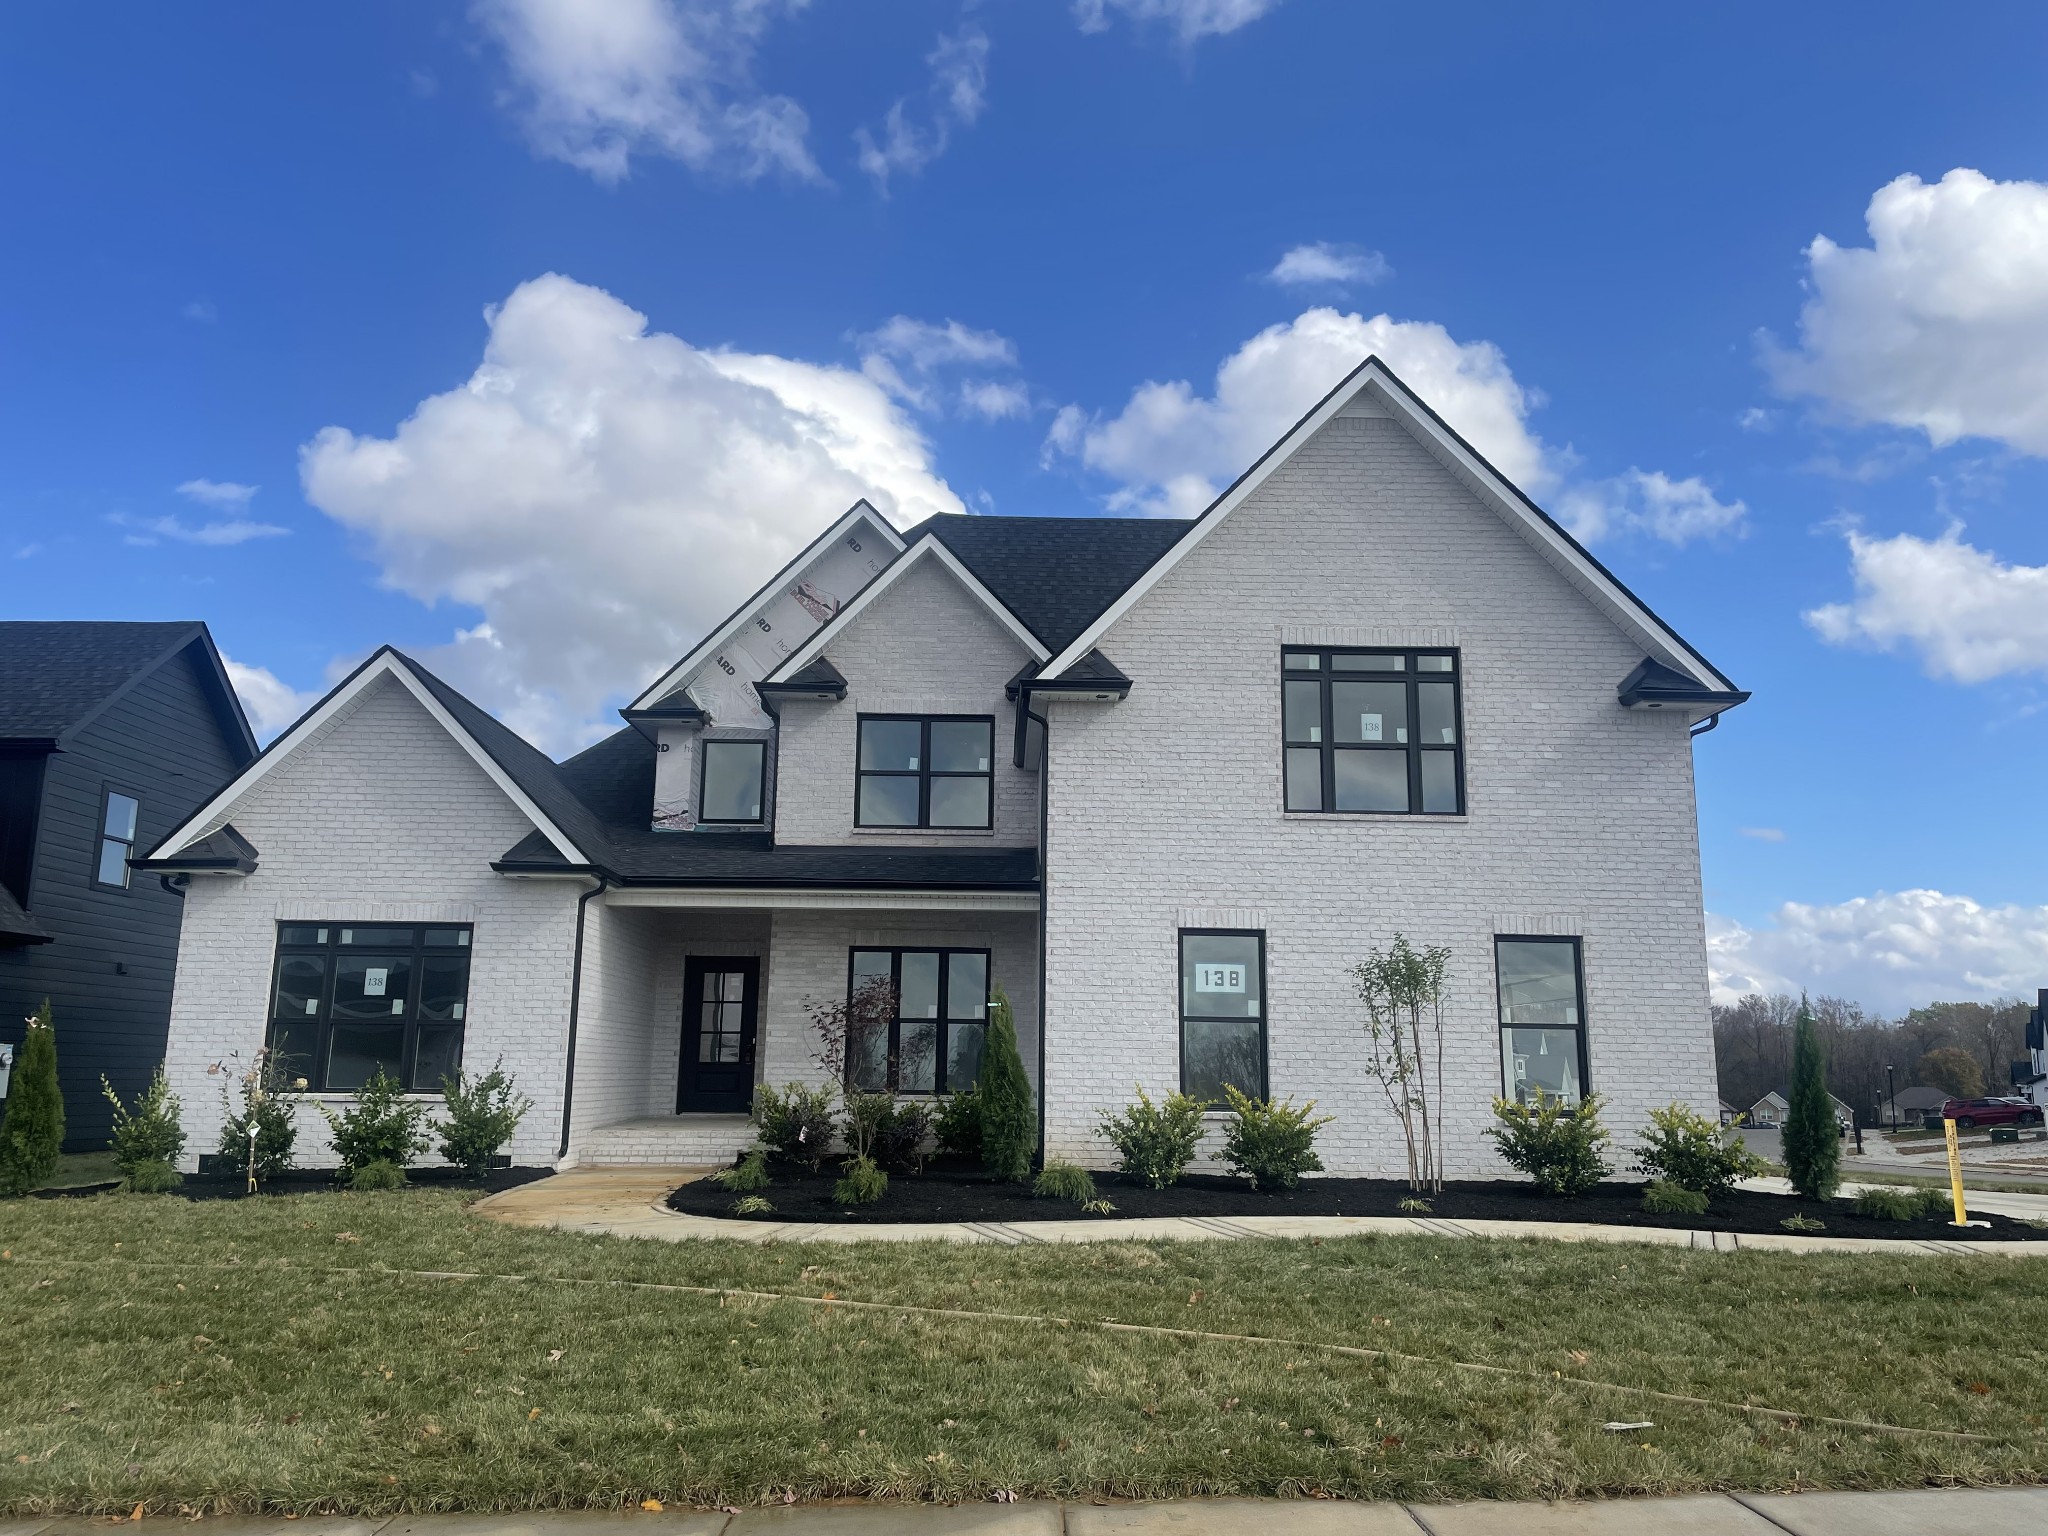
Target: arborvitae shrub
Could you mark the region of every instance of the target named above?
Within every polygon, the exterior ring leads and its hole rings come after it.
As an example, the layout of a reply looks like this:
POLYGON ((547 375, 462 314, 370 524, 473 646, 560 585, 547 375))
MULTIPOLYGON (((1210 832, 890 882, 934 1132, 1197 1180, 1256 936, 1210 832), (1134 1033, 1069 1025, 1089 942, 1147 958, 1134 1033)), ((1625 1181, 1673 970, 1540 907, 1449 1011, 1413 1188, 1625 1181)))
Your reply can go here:
POLYGON ((1030 1086, 1018 1048, 1012 1006, 1000 984, 994 987, 977 1086, 981 1110, 983 1165, 995 1177, 1020 1182, 1028 1178, 1037 1148, 1037 1129, 1030 1086))
POLYGON ((1795 1027, 1793 1073, 1789 1107, 1781 1137, 1781 1148, 1789 1179, 1800 1194, 1813 1199, 1831 1198, 1839 1186, 1840 1132, 1833 1105, 1825 1085, 1825 1058, 1813 1013, 1803 1000, 1795 1027))
POLYGON ((55 1172, 64 1137, 65 1115, 58 1070, 50 1003, 47 998, 26 1021, 25 1037, 17 1054, 4 1114, 0 1114, 0 1192, 22 1196, 44 1184, 55 1172))

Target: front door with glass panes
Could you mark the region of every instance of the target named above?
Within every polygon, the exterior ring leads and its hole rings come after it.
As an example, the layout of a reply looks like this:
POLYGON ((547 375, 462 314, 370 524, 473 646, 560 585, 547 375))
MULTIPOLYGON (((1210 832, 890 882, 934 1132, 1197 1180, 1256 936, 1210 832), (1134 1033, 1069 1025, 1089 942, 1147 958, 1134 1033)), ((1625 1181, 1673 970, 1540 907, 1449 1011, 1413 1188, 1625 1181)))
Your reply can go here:
POLYGON ((751 957, 723 958, 699 957, 686 961, 680 1068, 677 1103, 678 1113, 745 1113, 751 1108, 757 1020, 759 960, 751 957))

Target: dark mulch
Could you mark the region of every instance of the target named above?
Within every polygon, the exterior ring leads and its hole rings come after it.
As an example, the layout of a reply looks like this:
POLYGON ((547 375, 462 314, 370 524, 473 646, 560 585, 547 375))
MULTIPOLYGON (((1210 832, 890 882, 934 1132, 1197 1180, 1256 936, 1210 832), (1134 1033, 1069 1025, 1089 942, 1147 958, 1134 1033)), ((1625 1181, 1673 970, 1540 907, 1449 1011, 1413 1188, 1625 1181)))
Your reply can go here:
MULTIPOLYGON (((820 1173, 778 1164, 765 1195, 775 1210, 755 1220, 854 1223, 1006 1221, 1164 1216, 1338 1215, 1395 1217, 1412 1192, 1403 1181, 1312 1177, 1295 1190, 1260 1193, 1236 1178, 1192 1175, 1163 1190, 1148 1189, 1111 1172, 1095 1175, 1098 1193, 1116 1207, 1109 1217, 1088 1216, 1071 1203, 1033 1197, 1028 1186, 992 1181, 973 1163, 940 1158, 919 1174, 892 1173, 886 1196, 871 1207, 844 1207, 832 1196, 838 1168, 830 1161, 820 1173)), ((1823 1221, 1825 1235, 1868 1238, 2048 1239, 2048 1231, 1993 1214, 1988 1228, 1955 1229, 1943 1220, 1892 1222, 1858 1217, 1847 1200, 1816 1202, 1792 1196, 1736 1191, 1700 1217, 1655 1215, 1641 1209, 1641 1184, 1609 1183, 1575 1199, 1546 1197, 1527 1184, 1513 1181, 1454 1181, 1430 1199, 1431 1215, 1444 1218, 1556 1221, 1746 1233, 1781 1233, 1784 1218, 1800 1213, 1823 1221)), ((730 1217, 735 1196, 707 1179, 684 1185, 669 1196, 668 1206, 680 1213, 730 1217)))
MULTIPOLYGON (((552 1168, 495 1168, 480 1177, 471 1177, 456 1169, 438 1167, 408 1170, 410 1186, 494 1193, 551 1176, 552 1168)), ((246 1180, 241 1175, 210 1173, 187 1174, 171 1195, 191 1200, 209 1200, 246 1198, 246 1180)), ((292 1195, 333 1192, 346 1187, 332 1171, 296 1171, 264 1182, 259 1192, 264 1195, 292 1195)), ((33 1198, 46 1199, 76 1198, 112 1192, 121 1186, 116 1182, 37 1190, 33 1198)))

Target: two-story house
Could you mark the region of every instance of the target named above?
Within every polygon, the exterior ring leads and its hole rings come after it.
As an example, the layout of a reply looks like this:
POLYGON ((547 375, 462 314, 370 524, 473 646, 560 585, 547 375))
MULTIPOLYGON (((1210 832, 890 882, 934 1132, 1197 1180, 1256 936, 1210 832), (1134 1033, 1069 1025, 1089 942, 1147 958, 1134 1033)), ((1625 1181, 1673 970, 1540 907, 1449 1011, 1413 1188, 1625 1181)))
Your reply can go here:
POLYGON ((197 622, 0 622, 0 1043, 19 1044, 27 1016, 47 997, 53 1009, 69 1146, 77 1150, 105 1142, 111 1111, 101 1091, 101 1076, 130 1099, 146 1085, 164 1055, 183 900, 156 877, 132 873, 128 860, 188 818, 225 779, 255 758, 256 744, 206 627, 197 622))
POLYGON ((1375 360, 1367 360, 1196 520, 940 516, 904 532, 859 503, 635 700, 619 733, 556 764, 399 652, 381 650, 157 848, 143 866, 186 882, 187 917, 169 1067, 188 1104, 204 1101, 209 1063, 270 1044, 317 1096, 349 1090, 381 1065, 428 1092, 449 1069, 504 1062, 538 1103, 513 1150, 516 1162, 684 1161, 734 1153, 755 1084, 818 1076, 812 1012, 885 975, 898 999, 887 1042, 848 1067, 859 1084, 940 1095, 974 1077, 993 984, 1011 997, 1049 1154, 1104 1163, 1096 1118, 1146 1089, 1312 1096, 1335 1118, 1322 1141, 1332 1171, 1401 1169, 1400 1132, 1369 1076, 1352 967, 1395 934, 1450 949, 1444 1073, 1450 1168, 1498 1168, 1482 1132, 1497 1094, 1602 1092, 1622 1130, 1667 1101, 1715 1102, 1690 739, 1745 697, 1375 360))

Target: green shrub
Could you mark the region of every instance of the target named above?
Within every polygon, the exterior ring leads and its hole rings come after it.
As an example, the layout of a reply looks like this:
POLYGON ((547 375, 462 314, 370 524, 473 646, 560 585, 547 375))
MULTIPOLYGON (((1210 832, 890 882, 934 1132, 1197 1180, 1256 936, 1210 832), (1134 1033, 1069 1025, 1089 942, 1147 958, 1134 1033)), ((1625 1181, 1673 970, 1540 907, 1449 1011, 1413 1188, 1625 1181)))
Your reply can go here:
POLYGON ((767 1169, 765 1149, 757 1147, 750 1151, 734 1166, 719 1171, 711 1175, 711 1181, 734 1194, 750 1193, 769 1186, 771 1180, 767 1169))
POLYGON ((406 1186, 407 1178, 404 1167, 388 1159, 378 1158, 353 1169, 348 1178, 349 1189, 358 1192, 373 1192, 394 1190, 406 1186))
POLYGON ((837 1129, 833 1109, 835 1090, 831 1084, 812 1086, 791 1081, 779 1089, 765 1084, 756 1091, 751 1117, 760 1143, 773 1155, 787 1162, 803 1163, 816 1172, 830 1150, 837 1129))
POLYGON ((1432 1213, 1432 1205, 1427 1199, 1411 1196, 1402 1198, 1398 1203, 1398 1209, 1407 1215, 1427 1215, 1432 1213))
POLYGON ((842 1176, 835 1182, 834 1197, 839 1203, 849 1205, 868 1205, 879 1201, 888 1190, 889 1176, 870 1157, 856 1157, 844 1165, 842 1176))
POLYGON ((1095 1186, 1091 1174, 1085 1169, 1068 1161, 1054 1160, 1046 1163, 1033 1183, 1033 1192, 1036 1197, 1068 1200, 1084 1205, 1096 1198, 1095 1186))
POLYGON ((159 1065, 147 1089, 138 1097, 132 1110, 124 1104, 106 1077, 102 1074, 102 1092, 112 1107, 111 1149, 115 1162, 129 1178, 133 1189, 135 1170, 141 1165, 154 1162, 173 1167, 184 1149, 187 1138, 181 1124, 181 1103, 170 1091, 163 1068, 159 1065))
POLYGON ((183 1177, 170 1162, 157 1160, 142 1160, 128 1170, 125 1186, 131 1193, 148 1194, 169 1192, 182 1184, 183 1177))
MULTIPOLYGON (((1104 1198, 1095 1198, 1082 1203, 1081 1209, 1084 1213, 1092 1215, 1110 1215, 1116 1208, 1112 1202, 1104 1198)), ((2038 1222, 2034 1225, 2048 1226, 2048 1222, 2038 1222)))
POLYGON ((1749 1150, 1734 1127, 1726 1127, 1678 1102, 1650 1111, 1651 1127, 1638 1135, 1633 1168, 1649 1177, 1705 1196, 1710 1201, 1725 1197, 1741 1179, 1758 1176, 1769 1171, 1769 1163, 1749 1150))
POLYGON ((1031 1092, 1018 1047, 1012 1006, 1000 983, 993 987, 978 1083, 984 1168, 994 1177, 1020 1182, 1028 1178, 1037 1146, 1037 1128, 1031 1092))
POLYGON ((472 1176, 481 1176, 490 1166, 493 1159, 510 1140, 534 1102, 515 1091, 513 1078, 503 1071, 501 1058, 489 1073, 474 1079, 465 1079, 461 1073, 443 1080, 442 1088, 447 1117, 440 1127, 440 1156, 472 1176))
POLYGON ((1162 1104, 1155 1106, 1141 1085, 1136 1087, 1137 1101, 1120 1113, 1102 1112, 1098 1131, 1120 1154, 1119 1170, 1152 1188, 1163 1188, 1177 1181, 1194 1157, 1202 1130, 1202 1103, 1178 1091, 1169 1093, 1162 1104))
POLYGON ((1654 1179, 1645 1186, 1642 1197, 1642 1209, 1651 1213, 1667 1215, 1700 1216, 1707 1212, 1709 1201, 1705 1193, 1689 1188, 1669 1179, 1654 1179))
POLYGON ((1825 1231, 1825 1224, 1820 1220, 1802 1213, 1798 1213, 1782 1219, 1779 1224, 1785 1230, 1797 1233, 1812 1233, 1825 1231))
POLYGON ((367 1083, 354 1092, 352 1106, 340 1113, 321 1105, 321 1113, 330 1126, 332 1144, 343 1176, 348 1178, 382 1161, 403 1170, 428 1148, 426 1129, 429 1111, 423 1104, 407 1098, 400 1083, 378 1068, 367 1083))
POLYGON ((953 1092, 941 1102, 935 1125, 935 1139, 940 1150, 957 1155, 979 1158, 982 1152, 982 1107, 978 1084, 953 1092))
POLYGON ((64 1136, 65 1112, 59 1080, 50 1003, 47 998, 25 1022, 27 1029, 12 1072, 10 1091, 0 1118, 0 1193, 23 1196, 42 1185, 55 1173, 64 1136))
POLYGON ((771 1201, 757 1194, 747 1194, 734 1201, 731 1208, 733 1215, 743 1217, 771 1214, 776 1210, 771 1201))
POLYGON ((231 1084, 237 1080, 218 1063, 224 1075, 222 1093, 224 1117, 219 1145, 221 1163, 228 1172, 250 1179, 253 1148, 253 1182, 258 1185, 291 1169, 296 1135, 295 1102, 269 1050, 259 1050, 253 1066, 239 1077, 240 1109, 234 1107, 231 1084))
POLYGON ((1251 1098, 1232 1085, 1225 1084, 1225 1095, 1230 1117, 1226 1126, 1224 1148, 1211 1156, 1252 1181, 1257 1190, 1294 1189, 1303 1173, 1322 1171, 1323 1166, 1313 1146, 1317 1131, 1335 1117, 1311 1117, 1316 1104, 1312 1099, 1297 1109, 1290 1101, 1251 1098))
POLYGON ((1917 1204, 1916 1219, 1951 1219, 1953 1214, 1953 1198, 1950 1189, 1927 1187, 1917 1190, 1917 1204))
POLYGON ((1603 1101, 1596 1093, 1568 1106, 1561 1096, 1538 1092, 1533 1104, 1496 1098, 1492 1109, 1497 1123, 1482 1134, 1495 1141, 1504 1160, 1512 1167, 1530 1176, 1541 1191, 1556 1196, 1575 1196, 1594 1188, 1609 1171, 1601 1148, 1612 1138, 1598 1120, 1603 1101))
POLYGON ((898 1100, 888 1093, 854 1093, 846 1095, 843 1134, 845 1145, 856 1157, 869 1157, 885 1170, 914 1171, 922 1167, 933 1118, 929 1106, 916 1100, 898 1100))
POLYGON ((1857 1215, 1874 1219, 1903 1222, 1941 1217, 1951 1213, 1952 1198, 1949 1192, 1936 1188, 1909 1188, 1893 1186, 1877 1186, 1862 1190, 1853 1200, 1853 1209, 1857 1215))
POLYGON ((1825 1086, 1826 1064, 1816 1022, 1804 998, 1795 1024, 1793 1073, 1789 1107, 1781 1134, 1781 1146, 1788 1177, 1798 1193, 1812 1200, 1832 1197, 1839 1184, 1840 1134, 1833 1104, 1825 1086))

